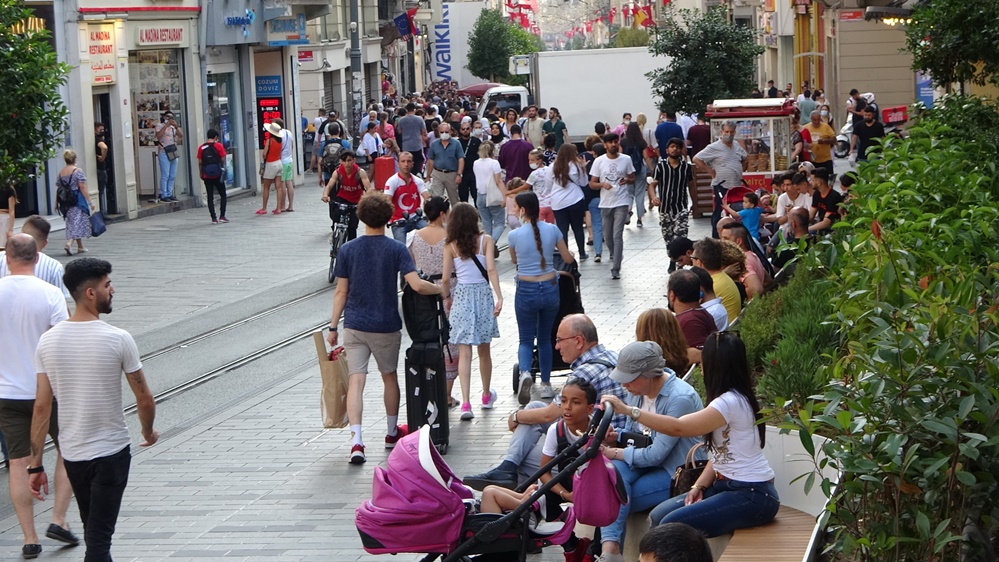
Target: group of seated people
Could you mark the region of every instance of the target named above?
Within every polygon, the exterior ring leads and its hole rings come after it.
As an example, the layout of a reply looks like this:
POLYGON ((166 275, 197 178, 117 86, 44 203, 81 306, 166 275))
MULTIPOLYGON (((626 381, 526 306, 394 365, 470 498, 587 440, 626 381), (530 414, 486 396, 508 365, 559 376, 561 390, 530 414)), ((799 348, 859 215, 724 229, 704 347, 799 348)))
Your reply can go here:
MULTIPOLYGON (((621 562, 628 514, 650 510, 653 529, 641 542, 642 560, 712 560, 703 538, 724 535, 734 530, 764 524, 775 517, 780 503, 773 481, 774 475, 763 453, 764 425, 756 425, 761 417, 742 341, 736 333, 719 331, 711 314, 700 308, 714 329, 694 346, 687 340, 681 318, 692 308, 675 312, 659 308, 644 311, 637 320, 636 340, 616 353, 600 344, 593 321, 582 313, 565 317, 557 328, 556 348, 573 371, 552 404, 537 400, 510 414, 507 422, 513 434, 504 459, 494 469, 462 479, 470 487, 483 491, 482 511, 500 512, 517 507, 536 487, 519 494, 512 490, 584 433, 595 407, 609 402, 613 407, 612 426, 600 450, 613 465, 630 498, 613 523, 599 529, 599 561, 621 562), (704 442, 710 461, 694 485, 675 497, 670 497, 671 481, 677 467, 683 465, 689 451, 704 442), (696 390, 682 378, 694 360, 701 363, 707 401, 706 408, 696 390), (683 558, 671 557, 678 544, 689 545, 683 558), (681 541, 667 547, 662 541, 681 541)), ((561 504, 574 502, 571 477, 562 477, 537 509, 539 518, 550 520, 561 513, 561 504)), ((685 269, 674 273, 699 287, 699 276, 685 269)), ((555 476, 569 461, 540 478, 543 484, 555 476)), ((683 303, 672 286, 669 303, 683 303)), ((579 553, 579 542, 573 542, 571 548, 579 553)))

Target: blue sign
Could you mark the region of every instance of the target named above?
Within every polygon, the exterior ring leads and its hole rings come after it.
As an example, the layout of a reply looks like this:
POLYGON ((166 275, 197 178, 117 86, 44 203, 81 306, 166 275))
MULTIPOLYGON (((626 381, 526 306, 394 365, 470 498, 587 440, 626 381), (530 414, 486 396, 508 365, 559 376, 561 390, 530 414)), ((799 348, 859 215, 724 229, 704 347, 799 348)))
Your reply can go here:
POLYGON ((227 26, 236 26, 241 27, 242 31, 244 37, 248 37, 250 29, 256 18, 256 15, 254 10, 247 8, 244 16, 232 16, 224 18, 224 24, 227 26))
POLYGON ((277 18, 269 21, 268 30, 268 46, 275 46, 305 45, 309 43, 306 27, 306 19, 304 14, 298 14, 297 17, 287 18, 277 18))
POLYGON ((449 3, 446 2, 442 4, 442 16, 441 23, 434 26, 434 63, 433 80, 441 80, 452 81, 452 51, 451 44, 452 40, 451 33, 449 7, 449 3))
POLYGON ((255 88, 257 97, 280 97, 282 94, 282 77, 279 75, 274 75, 270 76, 255 76, 255 82, 256 86, 255 88))
POLYGON ((934 104, 934 88, 931 75, 927 72, 920 71, 916 73, 916 100, 921 103, 927 108, 933 108, 934 104))

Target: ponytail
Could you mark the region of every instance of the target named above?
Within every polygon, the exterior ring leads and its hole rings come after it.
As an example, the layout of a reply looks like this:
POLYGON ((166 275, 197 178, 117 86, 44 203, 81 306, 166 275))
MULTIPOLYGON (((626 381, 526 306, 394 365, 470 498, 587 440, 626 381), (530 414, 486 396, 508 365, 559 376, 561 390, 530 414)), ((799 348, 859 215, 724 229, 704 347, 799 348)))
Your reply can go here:
POLYGON ((543 272, 547 267, 547 263, 544 252, 539 229, 537 224, 539 217, 539 211, 540 209, 538 197, 534 192, 528 191, 520 193, 515 196, 515 202, 524 212, 532 226, 536 243, 541 259, 541 268, 543 272))

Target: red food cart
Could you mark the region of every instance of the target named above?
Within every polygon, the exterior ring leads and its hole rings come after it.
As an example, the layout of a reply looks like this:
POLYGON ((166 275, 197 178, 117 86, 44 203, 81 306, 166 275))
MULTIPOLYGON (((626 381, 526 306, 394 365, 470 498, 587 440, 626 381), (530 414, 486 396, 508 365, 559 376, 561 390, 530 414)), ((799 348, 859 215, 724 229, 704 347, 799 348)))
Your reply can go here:
MULTIPOLYGON (((791 144, 791 122, 795 108, 792 100, 766 98, 762 99, 746 99, 716 100, 708 109, 705 116, 710 119, 712 142, 720 137, 722 123, 734 122, 736 126, 735 139, 748 153, 748 167, 742 177, 751 190, 770 190, 772 177, 787 170, 793 148, 791 144)), ((728 203, 740 203, 747 188, 730 189, 726 197, 728 203)))

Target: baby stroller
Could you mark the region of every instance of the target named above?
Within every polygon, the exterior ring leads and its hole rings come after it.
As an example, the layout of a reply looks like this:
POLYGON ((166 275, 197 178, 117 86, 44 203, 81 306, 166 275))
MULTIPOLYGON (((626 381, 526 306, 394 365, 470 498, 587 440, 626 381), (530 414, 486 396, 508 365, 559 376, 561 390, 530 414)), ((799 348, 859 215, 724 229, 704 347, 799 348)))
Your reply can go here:
MULTIPOLYGON (((585 313, 581 297, 580 284, 580 275, 577 262, 567 266, 556 252, 554 265, 558 276, 559 300, 559 309, 552 328, 551 343, 553 348, 552 363, 552 372, 569 370, 571 366, 563 361, 560 353, 554 348, 558 326, 567 315, 585 313)), ((521 367, 519 363, 515 363, 513 367, 512 380, 512 387, 515 395, 519 389, 521 367)), ((529 369, 531 374, 536 378, 540 371, 537 346, 535 346, 532 356, 532 362, 529 369)))
POLYGON ((517 508, 508 513, 469 513, 474 493, 462 483, 431 444, 429 432, 424 428, 401 439, 389 456, 386 470, 376 467, 373 482, 373 497, 356 509, 355 522, 365 551, 374 554, 428 553, 421 562, 431 562, 439 558, 444 562, 468 561, 472 555, 479 555, 474 560, 487 560, 492 554, 509 561, 515 552, 521 562, 525 561, 527 554, 540 552, 543 547, 565 543, 570 539, 579 513, 579 521, 588 525, 603 526, 613 521, 622 505, 627 502, 627 495, 613 465, 605 461, 598 448, 609 428, 613 412, 608 402, 603 417, 596 415, 587 432, 520 486, 521 491, 566 458, 586 447, 568 466, 539 488, 517 508), (574 490, 587 489, 587 494, 579 494, 575 505, 566 510, 558 522, 534 526, 531 521, 532 505, 559 483, 563 483, 571 478, 575 481, 574 490))

